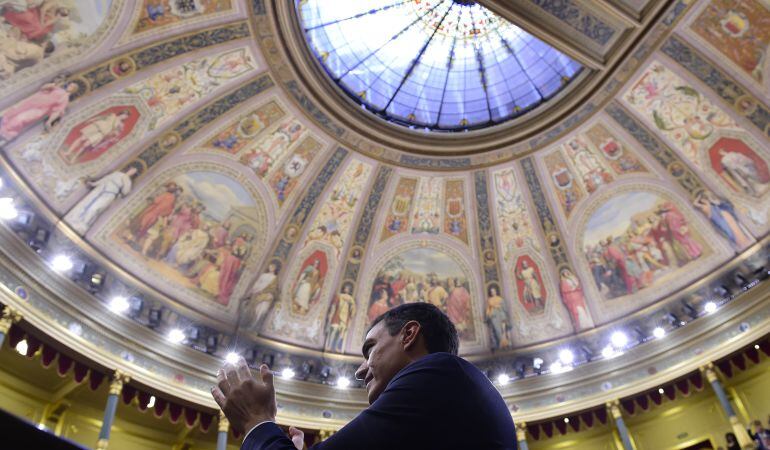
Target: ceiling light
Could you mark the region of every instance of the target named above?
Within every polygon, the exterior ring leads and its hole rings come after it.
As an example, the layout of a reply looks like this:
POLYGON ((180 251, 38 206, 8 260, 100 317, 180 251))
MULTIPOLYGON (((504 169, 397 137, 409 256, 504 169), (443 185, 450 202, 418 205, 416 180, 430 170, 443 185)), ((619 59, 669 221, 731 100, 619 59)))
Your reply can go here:
POLYGON ((172 329, 168 334, 168 339, 173 343, 180 343, 184 341, 186 336, 185 336, 184 332, 180 329, 172 329))
POLYGON ((27 341, 23 339, 23 340, 19 341, 15 347, 16 351, 20 354, 26 356, 27 354, 28 349, 28 345, 27 341))
POLYGON ((232 365, 236 364, 240 359, 240 355, 238 353, 234 352, 230 352, 226 355, 225 360, 226 362, 232 365))
POLYGON ((716 311, 717 310, 717 306, 715 302, 709 301, 704 305, 704 309, 706 313, 710 314, 716 311))
POLYGON ((625 333, 621 332, 614 332, 611 337, 611 342, 614 347, 618 349, 623 348, 628 344, 628 338, 625 333))
POLYGON ((572 370, 572 366, 567 365, 567 366, 563 365, 560 361, 556 361, 549 366, 549 371, 554 374, 557 374, 567 372, 572 370))
POLYGON ((544 363, 543 359, 537 357, 533 359, 533 366, 535 369, 539 369, 541 368, 543 363, 544 363))
POLYGON ((653 336, 658 339, 663 338, 666 334, 666 330, 661 327, 656 327, 653 331, 653 336))
POLYGON ((614 349, 612 345, 607 345, 602 351, 602 356, 607 359, 612 358, 618 355, 618 352, 614 349))
POLYGON ((569 418, 564 417, 566 418, 564 418, 564 423, 568 423, 570 422, 569 418))
POLYGON ((295 375, 295 373, 293 369, 289 368, 286 368, 282 370, 281 375, 284 379, 290 379, 294 377, 295 375))
POLYGON ((117 296, 112 298, 109 305, 109 309, 116 314, 120 314, 125 312, 129 309, 130 305, 128 301, 129 300, 122 296, 117 296))
POLYGON ((0 199, 0 219, 9 220, 14 219, 18 216, 18 212, 15 206, 12 198, 5 197, 0 199))
POLYGON ((156 399, 155 396, 151 396, 147 405, 147 408, 151 408, 155 406, 156 399))
POLYGON ((559 352, 559 359, 562 364, 567 365, 571 365, 574 361, 574 356, 573 352, 567 349, 565 349, 559 352))
POLYGON ((503 373, 500 373, 497 378, 498 384, 501 384, 499 385, 504 386, 508 384, 510 380, 510 378, 507 374, 503 373))
POLYGON ((757 343, 755 346, 754 344, 754 349, 757 350, 761 349, 760 348, 760 347, 757 343))
POLYGON ((659 388, 658 391, 658 393, 662 395, 665 392, 663 388, 659 388))
POLYGON ((72 269, 74 265, 72 261, 68 256, 61 254, 55 256, 51 262, 53 269, 59 272, 66 272, 72 269))
POLYGON ((350 380, 346 377, 342 376, 338 378, 336 382, 336 386, 343 389, 347 388, 350 384, 350 380))

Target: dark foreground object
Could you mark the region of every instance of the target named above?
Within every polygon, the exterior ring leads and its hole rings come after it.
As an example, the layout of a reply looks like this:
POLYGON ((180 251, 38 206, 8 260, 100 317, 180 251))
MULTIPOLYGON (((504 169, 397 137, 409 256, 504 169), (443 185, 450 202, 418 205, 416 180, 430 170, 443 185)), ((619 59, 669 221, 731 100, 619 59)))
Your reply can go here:
POLYGON ((69 450, 85 450, 85 448, 70 441, 58 437, 47 431, 38 429, 35 425, 25 420, 12 415, 4 410, 0 409, 0 433, 3 437, 3 442, 0 447, 10 450, 23 449, 69 450))

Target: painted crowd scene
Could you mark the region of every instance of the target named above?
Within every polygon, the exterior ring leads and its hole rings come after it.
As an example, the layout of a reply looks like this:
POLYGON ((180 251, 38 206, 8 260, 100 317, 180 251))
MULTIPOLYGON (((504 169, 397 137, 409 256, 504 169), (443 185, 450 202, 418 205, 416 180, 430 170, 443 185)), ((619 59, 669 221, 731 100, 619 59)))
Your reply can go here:
POLYGON ((406 251, 388 260, 378 272, 372 287, 367 314, 369 324, 377 317, 392 308, 401 304, 420 302, 433 304, 445 312, 455 325, 462 339, 474 340, 475 330, 472 313, 472 300, 470 292, 469 278, 454 260, 447 255, 433 249, 418 248, 406 251))
POLYGON ((597 209, 588 222, 584 242, 585 255, 596 287, 604 297, 609 299, 627 296, 650 287, 661 279, 698 260, 705 253, 702 240, 689 221, 675 203, 648 192, 631 192, 614 197, 597 209))
POLYGON ((191 172, 177 177, 164 183, 147 197, 147 205, 137 211, 117 233, 118 238, 151 268, 177 283, 195 290, 222 305, 228 305, 234 289, 243 273, 245 263, 249 258, 257 231, 253 224, 255 213, 250 196, 237 182, 223 175, 210 172, 191 172))

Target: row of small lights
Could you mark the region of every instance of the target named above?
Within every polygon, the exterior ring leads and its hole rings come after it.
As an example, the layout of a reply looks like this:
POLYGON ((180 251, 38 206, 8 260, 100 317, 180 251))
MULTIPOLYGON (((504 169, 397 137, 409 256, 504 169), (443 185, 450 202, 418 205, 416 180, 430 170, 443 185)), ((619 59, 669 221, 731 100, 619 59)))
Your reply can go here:
MULTIPOLYGON (((5 220, 10 220, 15 219, 18 215, 18 211, 15 206, 14 199, 10 197, 0 197, 0 219, 5 220)), ((2 189, 4 185, 4 180, 0 177, 0 189, 2 189)))
MULTIPOLYGON (((601 354, 604 359, 611 359, 622 355, 629 342, 628 336, 623 331, 616 331, 610 337, 610 342, 602 350, 601 354)), ((568 349, 562 349, 558 355, 558 359, 549 366, 549 372, 555 374, 567 372, 573 370, 574 366, 575 356, 572 350, 568 349)), ((497 377, 497 381, 500 386, 504 386, 510 383, 512 378, 506 373, 500 373, 497 377)), ((714 301, 709 301, 704 306, 704 313, 711 314, 717 311, 718 306, 714 301)), ((653 330, 652 334, 655 339, 663 339, 666 335, 666 330, 661 327, 657 327, 653 330)), ((540 356, 533 359, 533 367, 539 370, 545 362, 540 356)), ((756 345, 755 348, 760 348, 756 345)))
MULTIPOLYGON (((616 332, 611 335, 609 344, 602 349, 601 355, 606 359, 610 359, 622 355, 624 350, 628 343, 628 336, 622 332, 616 332)), ((572 370, 575 357, 573 352, 568 349, 564 349, 559 352, 558 359, 549 366, 550 373, 562 373, 572 370)), ((11 220, 19 215, 12 198, 3 196, 0 200, 0 219, 11 220)), ((52 268, 58 272, 66 272, 74 268, 74 263, 68 255, 61 254, 54 256, 50 263, 52 268)), ((121 295, 112 298, 109 304, 109 309, 117 314, 125 313, 130 307, 129 300, 121 295)), ((177 344, 184 342, 186 335, 182 329, 174 328, 167 335, 167 339, 171 342, 177 344)), ((342 388, 350 387, 351 382, 349 378, 342 376, 337 379, 335 386, 342 388)), ((510 382, 511 378, 507 373, 500 373, 497 378, 498 384, 505 386, 510 382)), ((704 306, 704 310, 708 315, 714 312, 719 308, 715 302, 709 301, 704 306)), ((659 339, 665 337, 666 331, 661 327, 656 327, 653 331, 654 338, 659 339)), ((290 368, 286 368, 281 372, 281 376, 286 379, 292 379, 296 373, 290 368)), ((240 356, 236 353, 230 352, 225 359, 228 363, 234 364, 240 356)), ((544 362, 542 358, 536 357, 533 361, 533 366, 539 370, 544 362)), ((0 190, 3 186, 3 181, 0 177, 0 190)))

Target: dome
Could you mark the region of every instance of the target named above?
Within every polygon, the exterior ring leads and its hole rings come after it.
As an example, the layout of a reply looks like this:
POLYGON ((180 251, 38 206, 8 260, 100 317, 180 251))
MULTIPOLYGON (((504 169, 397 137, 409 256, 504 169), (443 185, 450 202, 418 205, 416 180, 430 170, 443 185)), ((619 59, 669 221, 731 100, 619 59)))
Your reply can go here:
POLYGON ((333 380, 354 375, 368 328, 378 315, 403 303, 424 302, 439 306, 459 329, 461 354, 492 376, 502 373, 521 380, 499 387, 515 417, 534 421, 569 414, 675 380, 758 339, 765 331, 770 304, 764 300, 770 213, 769 88, 763 55, 767 42, 767 8, 758 2, 678 2, 617 0, 601 2, 397 0, 318 1, 74 0, 63 6, 55 27, 32 27, 14 2, 0 2, 0 177, 1 303, 23 313, 25 324, 105 368, 128 371, 142 388, 159 390, 214 411, 208 388, 220 363, 231 352, 297 372, 297 382, 279 381, 283 412, 304 424, 341 426, 366 405, 360 383, 336 390, 333 380))
POLYGON ((359 2, 332 7, 320 1, 297 3, 300 19, 310 47, 331 78, 342 90, 366 109, 390 121, 407 126, 452 131, 486 127, 517 117, 555 95, 580 72, 581 66, 570 58, 475 2, 446 0, 433 2, 359 2))

